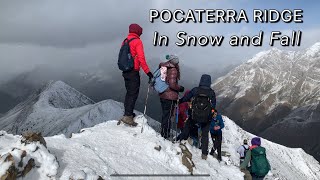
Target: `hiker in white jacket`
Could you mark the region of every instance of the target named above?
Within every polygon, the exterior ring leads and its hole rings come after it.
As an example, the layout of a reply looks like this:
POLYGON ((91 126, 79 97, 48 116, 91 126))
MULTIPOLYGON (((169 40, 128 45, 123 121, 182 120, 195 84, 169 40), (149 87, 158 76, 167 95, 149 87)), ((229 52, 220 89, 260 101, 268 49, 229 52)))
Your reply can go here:
POLYGON ((238 152, 240 156, 240 164, 244 161, 246 154, 246 153, 249 149, 249 146, 246 138, 245 140, 244 138, 243 142, 243 146, 242 144, 237 150, 237 154, 238 152))

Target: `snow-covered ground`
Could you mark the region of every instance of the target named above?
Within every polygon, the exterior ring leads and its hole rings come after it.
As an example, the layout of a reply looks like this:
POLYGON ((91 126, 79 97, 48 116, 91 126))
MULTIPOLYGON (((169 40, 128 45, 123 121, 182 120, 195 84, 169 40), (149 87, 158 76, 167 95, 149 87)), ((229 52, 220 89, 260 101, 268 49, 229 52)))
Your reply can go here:
MULTIPOLYGON (((141 115, 135 119, 140 124, 136 127, 129 127, 122 124, 117 127, 117 121, 113 120, 102 123, 90 128, 83 129, 80 134, 72 134, 71 139, 63 135, 59 135, 44 138, 47 142, 48 152, 44 147, 37 144, 31 144, 23 147, 20 142, 21 136, 7 134, 3 132, 1 133, 5 135, 0 136, 0 156, 13 149, 14 147, 27 150, 32 152, 36 146, 40 146, 41 150, 31 155, 36 158, 37 165, 42 169, 37 169, 24 179, 33 179, 37 177, 36 179, 54 179, 47 177, 47 174, 56 174, 55 179, 97 179, 100 176, 105 179, 132 179, 133 177, 115 177, 111 174, 190 174, 187 168, 182 164, 179 144, 165 140, 152 128, 145 124, 144 130, 141 134, 141 125, 147 120, 141 115), (162 147, 160 151, 154 149, 158 144, 162 147), (54 159, 52 155, 57 157, 57 162, 54 159)), ((193 155, 192 161, 195 163, 194 174, 209 174, 211 177, 199 177, 193 176, 180 178, 185 179, 242 179, 242 174, 238 168, 239 158, 236 152, 236 148, 240 145, 243 138, 253 138, 252 134, 246 132, 240 128, 232 121, 226 117, 224 117, 226 127, 223 131, 223 145, 222 150, 230 154, 230 157, 224 156, 221 164, 210 155, 206 161, 201 159, 201 150, 186 144, 193 155)), ((267 155, 272 167, 272 169, 266 179, 320 179, 320 168, 319 164, 312 156, 308 155, 301 149, 292 149, 268 141, 263 139, 262 144, 267 150, 267 155)), ((160 176, 158 177, 134 177, 137 179, 177 179, 177 177, 160 176)))
MULTIPOLYGON (((67 179, 71 177, 83 178, 96 177, 100 176, 106 179, 112 179, 111 174, 189 174, 187 168, 181 164, 181 155, 176 154, 181 151, 178 145, 165 140, 151 128, 146 126, 141 134, 141 125, 144 117, 140 117, 136 119, 140 126, 133 128, 122 125, 117 127, 116 121, 110 121, 98 125, 92 128, 84 129, 80 134, 73 134, 72 138, 67 138, 61 135, 46 138, 49 150, 56 154, 61 165, 58 177, 62 179, 67 179), (153 148, 158 145, 163 149, 159 152, 153 148), (67 144, 62 147, 61 144, 67 144)), ((193 179, 242 179, 242 173, 238 170, 239 160, 236 151, 237 147, 241 145, 243 138, 253 138, 252 134, 246 132, 240 128, 232 121, 224 116, 226 127, 224 131, 223 146, 222 150, 227 152, 232 156, 228 157, 223 157, 224 162, 220 163, 210 155, 207 161, 201 159, 201 150, 187 145, 193 155, 193 159, 195 166, 194 174, 210 174, 210 177, 190 177, 193 179)), ((263 139, 262 144, 267 150, 267 155, 272 167, 267 179, 320 179, 320 168, 319 164, 312 156, 308 155, 301 149, 293 149, 282 146, 263 139)), ((171 179, 168 177, 157 177, 157 179, 171 179)), ((178 177, 171 177, 172 180, 178 177)), ((145 177, 145 179, 150 179, 150 177, 145 177)), ((117 179, 122 179, 118 176, 117 179)))
MULTIPOLYGON (((105 179, 128 179, 128 177, 109 177, 112 174, 190 174, 185 166, 181 163, 181 155, 176 154, 181 151, 178 143, 174 144, 169 141, 165 140, 151 128, 147 126, 144 129, 143 133, 141 133, 141 125, 143 121, 143 117, 141 116, 135 119, 139 123, 138 127, 133 128, 123 125, 117 126, 115 121, 110 121, 98 125, 92 128, 85 129, 79 134, 73 134, 72 138, 67 138, 61 135, 46 138, 49 150, 56 154, 61 165, 58 177, 62 179, 69 179, 69 177, 86 178, 96 178, 100 176, 105 179), (153 148, 158 144, 163 148, 159 152, 153 148), (61 144, 66 144, 66 146, 61 146, 61 144)), ((219 162, 211 156, 206 161, 201 159, 201 150, 188 146, 193 155, 193 160, 196 166, 193 174, 210 174, 210 179, 241 179, 242 175, 238 168, 232 165, 227 165, 219 162)), ((157 179, 176 179, 177 177, 157 177, 157 179)), ((208 177, 189 177, 189 179, 208 179, 208 177)), ((137 177, 137 179, 150 179, 150 177, 137 177)))

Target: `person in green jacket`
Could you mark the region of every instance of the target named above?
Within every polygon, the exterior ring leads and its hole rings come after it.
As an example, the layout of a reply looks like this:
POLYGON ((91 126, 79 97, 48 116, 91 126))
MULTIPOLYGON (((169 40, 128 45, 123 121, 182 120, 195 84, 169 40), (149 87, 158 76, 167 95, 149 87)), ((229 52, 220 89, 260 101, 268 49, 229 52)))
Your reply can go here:
POLYGON ((263 147, 261 147, 261 139, 258 137, 256 137, 251 140, 251 145, 250 149, 246 154, 246 155, 245 159, 243 163, 241 163, 240 168, 242 171, 246 170, 246 168, 250 161, 250 166, 248 167, 248 171, 249 171, 251 175, 253 180, 263 180, 270 170, 270 165, 266 157, 266 149, 263 147))

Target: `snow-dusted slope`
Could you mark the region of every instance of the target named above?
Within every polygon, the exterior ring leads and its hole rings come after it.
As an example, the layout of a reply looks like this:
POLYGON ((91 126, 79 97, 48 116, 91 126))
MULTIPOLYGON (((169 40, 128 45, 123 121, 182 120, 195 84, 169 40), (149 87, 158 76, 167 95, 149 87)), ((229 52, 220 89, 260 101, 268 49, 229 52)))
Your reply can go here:
MULTIPOLYGON (((100 176, 106 179, 112 179, 111 174, 189 174, 188 170, 181 162, 181 155, 176 154, 181 151, 178 145, 165 140, 151 128, 147 126, 142 134, 140 130, 143 119, 141 116, 136 119, 140 126, 133 128, 123 125, 117 126, 115 121, 110 121, 97 125, 92 128, 87 128, 78 134, 74 134, 71 139, 61 135, 45 138, 49 149, 53 153, 57 155, 60 166, 58 174, 58 178, 65 179, 69 179, 70 177, 86 179, 95 179, 100 176), (163 148, 159 152, 153 148, 158 145, 163 148), (65 143, 65 147, 60 145, 65 143)), ((236 148, 241 145, 243 138, 250 138, 254 137, 240 128, 232 121, 224 116, 226 127, 224 131, 223 145, 222 150, 227 152, 232 155, 229 157, 223 157, 223 162, 220 163, 210 155, 207 161, 201 159, 201 150, 187 145, 193 155, 193 159, 195 166, 194 174, 210 174, 210 177, 192 177, 192 179, 242 179, 242 173, 238 170, 239 158, 236 152, 236 148)), ((272 166, 272 170, 267 179, 306 179, 311 180, 320 178, 320 168, 319 164, 312 156, 308 155, 301 149, 291 149, 271 142, 263 139, 261 144, 267 148, 267 155, 272 166)), ((175 179, 178 177, 157 177, 157 179, 175 179)), ((140 177, 136 179, 150 179, 150 177, 140 177)), ((126 179, 129 177, 117 177, 117 179, 126 179)))
MULTIPOLYGON (((279 177, 281 179, 289 179, 287 180, 296 179, 309 179, 307 180, 316 179, 320 179, 320 163, 311 156, 306 153, 300 148, 289 148, 272 142, 262 138, 262 146, 267 149, 267 156, 270 162, 272 169, 273 178, 279 177)), ((226 149, 230 152, 232 161, 237 163, 238 157, 236 153, 236 149, 242 144, 243 139, 251 139, 256 136, 252 134, 245 131, 228 118, 224 117, 225 126, 223 142, 223 149, 226 149)))
POLYGON ((244 129, 285 145, 293 147, 301 147, 320 160, 320 153, 319 155, 320 146, 314 145, 319 142, 319 131, 316 132, 315 127, 320 128, 320 118, 319 113, 320 103, 320 43, 317 43, 304 51, 283 51, 275 48, 270 50, 259 53, 247 62, 239 66, 225 76, 216 80, 212 86, 216 92, 218 100, 217 106, 226 115, 242 126, 244 129), (285 132, 280 130, 286 128, 285 132))
MULTIPOLYGON (((0 120, 0 129, 4 130, 10 133, 16 134, 20 134, 27 131, 40 132, 45 136, 50 136, 60 134, 64 134, 69 137, 72 133, 79 132, 80 129, 87 127, 91 127, 99 123, 112 119, 119 119, 123 113, 123 104, 111 100, 107 100, 94 104, 94 102, 87 97, 61 81, 57 81, 49 84, 38 92, 29 97, 28 100, 20 104, 6 114, 0 120)), ((150 118, 149 121, 153 121, 150 118)))
MULTIPOLYGON (((303 51, 299 52, 287 51, 282 51, 278 49, 273 49, 259 53, 246 63, 239 66, 225 76, 220 78, 214 82, 213 87, 216 91, 220 99, 228 98, 229 100, 225 108, 230 108, 238 101, 245 99, 249 106, 242 109, 245 111, 250 113, 247 116, 254 115, 255 111, 259 111, 266 114, 271 113, 279 106, 287 106, 291 109, 319 102, 320 98, 320 42, 303 51)), ((241 114, 243 118, 247 118, 245 114, 241 114)))

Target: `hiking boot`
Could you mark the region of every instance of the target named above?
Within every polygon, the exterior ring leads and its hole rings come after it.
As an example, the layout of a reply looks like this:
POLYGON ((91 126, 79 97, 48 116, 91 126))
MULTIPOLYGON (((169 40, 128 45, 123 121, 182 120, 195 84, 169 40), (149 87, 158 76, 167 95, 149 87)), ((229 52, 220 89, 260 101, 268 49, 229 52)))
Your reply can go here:
POLYGON ((137 124, 137 123, 133 121, 133 116, 122 116, 124 117, 120 120, 126 124, 133 126, 136 126, 137 124))
POLYGON ((203 154, 201 156, 202 159, 207 160, 207 155, 203 154))
POLYGON ((215 150, 213 147, 210 152, 210 156, 211 154, 213 157, 215 150))

